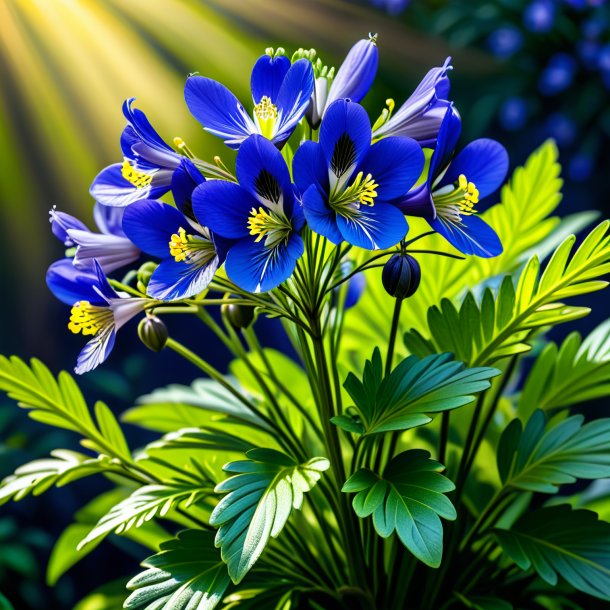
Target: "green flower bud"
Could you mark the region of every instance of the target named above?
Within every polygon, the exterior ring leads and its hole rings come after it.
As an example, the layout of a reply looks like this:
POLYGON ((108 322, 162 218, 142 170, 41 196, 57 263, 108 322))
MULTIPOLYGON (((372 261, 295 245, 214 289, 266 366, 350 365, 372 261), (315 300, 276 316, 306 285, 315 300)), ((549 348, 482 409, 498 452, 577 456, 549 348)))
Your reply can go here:
POLYGON ((156 269, 158 265, 152 261, 148 261, 139 268, 137 272, 137 283, 136 285, 138 290, 143 293, 146 293, 147 291, 148 284, 153 273, 156 269))
POLYGON ((221 306, 222 315, 228 319, 232 326, 238 329, 249 327, 253 322, 255 318, 255 307, 247 305, 225 304, 221 306))
POLYGON ((143 344, 151 350, 155 352, 159 352, 164 348, 168 338, 168 331, 166 326, 163 321, 154 315, 149 314, 141 320, 138 326, 138 335, 143 344))
POLYGON ((421 278, 421 271, 418 262, 410 255, 396 253, 385 263, 382 273, 382 283, 387 293, 398 299, 403 299, 411 296, 415 293, 419 286, 421 278))

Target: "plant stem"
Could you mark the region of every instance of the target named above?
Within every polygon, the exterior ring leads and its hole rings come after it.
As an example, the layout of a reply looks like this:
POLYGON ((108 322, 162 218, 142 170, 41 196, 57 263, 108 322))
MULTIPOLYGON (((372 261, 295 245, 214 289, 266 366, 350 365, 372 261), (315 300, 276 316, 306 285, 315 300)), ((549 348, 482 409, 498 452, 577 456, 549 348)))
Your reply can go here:
POLYGON ((387 353, 385 364, 385 376, 388 376, 392 370, 392 364, 397 334, 398 332, 401 308, 403 299, 396 297, 395 301, 392 320, 387 353))

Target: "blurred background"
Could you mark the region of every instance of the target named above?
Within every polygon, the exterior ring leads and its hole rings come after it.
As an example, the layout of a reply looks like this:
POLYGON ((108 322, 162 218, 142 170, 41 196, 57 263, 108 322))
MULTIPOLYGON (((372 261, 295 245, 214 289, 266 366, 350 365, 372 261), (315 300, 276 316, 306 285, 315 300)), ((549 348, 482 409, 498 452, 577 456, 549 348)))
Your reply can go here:
MULTIPOLYGON (((464 119, 463 142, 483 135, 497 138, 507 146, 513 168, 546 138, 554 138, 559 146, 565 184, 562 214, 593 208, 608 216, 610 189, 610 12, 605 0, 369 0, 0 0, 0 291, 0 353, 42 358, 53 370, 71 369, 82 341, 66 332, 67 310, 48 293, 43 279, 48 264, 62 255, 62 246, 51 235, 47 212, 54 205, 91 223, 90 182, 101 168, 120 159, 119 137, 124 124, 120 106, 125 98, 133 96, 166 141, 181 135, 199 157, 210 160, 215 154, 230 156, 219 140, 203 132, 182 103, 185 76, 196 71, 226 83, 243 101, 248 101, 251 65, 267 46, 283 46, 289 55, 298 47, 315 47, 325 64, 339 66, 350 45, 370 32, 378 32, 380 66, 376 86, 363 103, 376 118, 390 95, 400 105, 430 68, 441 64, 448 55, 453 56, 452 95, 464 119)), ((44 584, 46 564, 54 539, 70 523, 72 514, 94 493, 87 480, 0 509, 0 610, 6 595, 16 610, 72 608, 88 591, 134 570, 146 553, 131 543, 122 543, 120 549, 106 542, 50 589, 44 584)), ((109 401, 118 412, 131 405, 137 396, 170 381, 187 381, 194 375, 166 354, 154 357, 132 335, 124 333, 108 366, 80 380, 88 394, 109 401)), ((6 399, 0 397, 0 478, 11 472, 17 465, 48 453, 54 446, 75 447, 75 439, 35 424, 6 399)), ((608 296, 595 296, 594 314, 579 324, 584 333, 608 315, 608 296)), ((79 610, 104 610, 92 600, 79 610)), ((135 445, 148 439, 133 432, 135 445)))

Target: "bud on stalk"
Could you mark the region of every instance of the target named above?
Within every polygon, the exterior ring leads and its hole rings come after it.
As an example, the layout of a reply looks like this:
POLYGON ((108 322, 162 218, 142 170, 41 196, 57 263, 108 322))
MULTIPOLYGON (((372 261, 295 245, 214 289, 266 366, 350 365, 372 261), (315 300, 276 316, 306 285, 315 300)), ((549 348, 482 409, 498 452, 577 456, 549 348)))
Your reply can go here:
POLYGON ((238 329, 246 328, 250 326, 254 320, 255 314, 255 307, 247 305, 225 304, 221 308, 222 315, 228 319, 232 326, 238 329))
POLYGON ((421 271, 418 262, 410 255, 396 253, 385 263, 382 273, 382 283, 387 293, 398 299, 404 299, 413 295, 419 287, 421 276, 421 271))
POLYGON ((155 352, 159 352, 164 348, 168 338, 168 331, 166 326, 163 321, 154 315, 149 314, 141 320, 138 326, 138 335, 143 344, 151 350, 155 352))

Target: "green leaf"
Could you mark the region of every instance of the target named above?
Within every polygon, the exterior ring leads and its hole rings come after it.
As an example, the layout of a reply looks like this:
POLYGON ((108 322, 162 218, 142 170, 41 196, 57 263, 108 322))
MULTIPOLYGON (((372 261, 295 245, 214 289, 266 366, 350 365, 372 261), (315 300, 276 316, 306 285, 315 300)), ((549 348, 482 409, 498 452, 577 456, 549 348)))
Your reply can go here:
POLYGON ((164 517, 174 507, 181 505, 186 508, 212 492, 211 488, 205 481, 180 482, 164 485, 149 485, 139 488, 127 498, 115 506, 99 520, 97 524, 77 546, 77 551, 113 532, 121 534, 134 527, 140 527, 146 522, 156 517, 164 517))
POLYGON ((324 458, 313 458, 301 465, 280 452, 269 449, 254 449, 246 453, 247 460, 231 462, 225 465, 224 470, 236 474, 218 484, 215 491, 228 494, 219 501, 210 518, 210 525, 219 526, 215 541, 216 546, 220 547, 223 560, 227 563, 229 574, 235 584, 239 583, 261 555, 270 538, 279 536, 293 509, 301 509, 304 492, 310 491, 320 478, 322 472, 328 469, 330 463, 324 458))
POLYGON ((441 563, 443 543, 443 531, 439 516, 452 521, 457 517, 453 504, 442 494, 455 490, 454 484, 440 473, 445 466, 431 459, 427 451, 416 449, 404 452, 392 459, 381 476, 364 467, 348 478, 342 489, 346 493, 356 493, 353 502, 354 511, 361 519, 373 514, 373 525, 380 536, 387 538, 395 531, 405 547, 424 563, 432 567, 438 567, 441 563))
POLYGON ((14 474, 8 476, 0 484, 0 506, 10 500, 18 501, 30 494, 39 495, 53 486, 60 486, 89 475, 111 470, 107 460, 95 459, 77 452, 62 449, 58 449, 51 452, 52 457, 48 458, 35 460, 17 468, 14 474))
POLYGON ((465 607, 475 610, 513 610, 513 605, 505 600, 496 597, 486 596, 476 596, 467 597, 456 592, 455 595, 460 601, 462 601, 465 607))
POLYGON ((498 468, 502 483, 511 488, 544 493, 556 493, 561 485, 575 482, 577 478, 590 479, 610 477, 610 418, 599 419, 583 425, 584 417, 580 415, 575 415, 557 423, 547 423, 544 413, 538 409, 531 417, 523 430, 519 419, 513 420, 503 433, 498 447, 498 468))
MULTIPOLYGON (((496 368, 476 368, 468 369, 461 363, 453 360, 451 354, 435 354, 422 359, 411 356, 402 361, 388 376, 384 377, 380 351, 376 348, 370 361, 365 362, 362 380, 358 379, 353 373, 349 374, 344 385, 360 414, 365 435, 397 430, 404 430, 423 425, 431 421, 428 414, 457 408, 473 402, 476 393, 490 388, 490 379, 500 373, 496 368)), ((345 418, 339 422, 344 428, 346 424, 345 418)))
POLYGON ((77 603, 72 610, 121 610, 125 599, 125 591, 126 581, 122 578, 105 584, 99 587, 77 603))
POLYGON ((536 360, 527 378, 516 408, 521 419, 527 419, 536 408, 550 410, 581 403, 595 399, 610 396, 610 319, 599 325, 582 343, 579 333, 572 333, 567 337, 559 348, 553 343, 548 344, 536 360))
POLYGON ((541 509, 527 513, 509 530, 496 529, 494 533, 505 553, 523 570, 533 568, 544 581, 553 586, 557 584, 559 575, 563 578, 575 589, 604 600, 610 600, 610 555, 607 550, 610 546, 610 524, 598 520, 596 514, 587 510, 572 510, 568 505, 560 505, 541 509))
POLYGON ((225 566, 214 547, 213 533, 199 530, 186 530, 179 533, 177 538, 163 543, 160 552, 144 561, 142 565, 148 569, 131 580, 127 586, 132 592, 125 602, 124 608, 128 610, 213 610, 221 600, 230 582, 225 566))
POLYGON ((419 356, 446 351, 454 353, 456 358, 470 365, 488 365, 505 357, 522 353, 530 349, 529 340, 533 330, 574 320, 587 315, 590 310, 585 307, 570 307, 561 302, 562 299, 585 294, 605 288, 608 282, 597 279, 610 272, 610 237, 608 233, 609 221, 604 221, 589 233, 577 250, 573 252, 575 237, 571 235, 559 245, 542 274, 537 256, 528 260, 520 274, 515 288, 511 276, 505 277, 495 295, 489 287, 485 290, 479 304, 469 292, 459 309, 447 298, 442 301, 440 307, 434 306, 428 310, 430 339, 413 329, 405 335, 405 343, 408 349, 419 356))
POLYGON ((0 594, 0 610, 14 610, 13 606, 12 605, 8 599, 1 593, 0 594))

